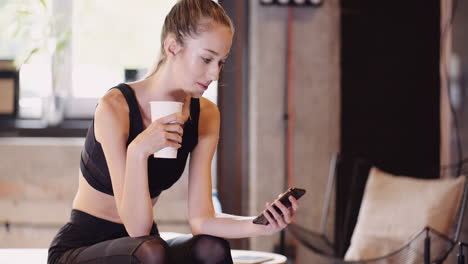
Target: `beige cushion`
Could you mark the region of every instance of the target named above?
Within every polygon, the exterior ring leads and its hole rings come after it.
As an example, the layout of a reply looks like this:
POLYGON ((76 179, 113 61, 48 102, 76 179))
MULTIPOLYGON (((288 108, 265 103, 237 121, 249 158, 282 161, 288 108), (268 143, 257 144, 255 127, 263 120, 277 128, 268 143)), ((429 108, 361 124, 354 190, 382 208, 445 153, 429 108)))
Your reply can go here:
POLYGON ((345 256, 345 260, 366 260, 384 256, 395 251, 401 247, 426 226, 430 227, 442 233, 449 234, 454 223, 463 191, 465 180, 464 176, 453 179, 420 179, 393 175, 372 167, 366 186, 356 226, 351 240, 351 244, 345 256))

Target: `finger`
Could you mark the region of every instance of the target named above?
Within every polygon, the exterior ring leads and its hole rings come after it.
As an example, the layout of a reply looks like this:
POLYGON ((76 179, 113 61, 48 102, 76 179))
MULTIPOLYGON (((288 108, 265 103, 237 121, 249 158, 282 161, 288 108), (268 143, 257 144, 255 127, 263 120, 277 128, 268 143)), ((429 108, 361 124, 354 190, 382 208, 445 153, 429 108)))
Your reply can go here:
POLYGON ((168 147, 170 147, 178 149, 182 146, 179 142, 171 140, 166 138, 163 143, 163 148, 168 147))
POLYGON ((173 141, 167 140, 165 144, 165 147, 170 147, 178 149, 181 148, 182 145, 178 143, 173 141))
POLYGON ((275 201, 275 205, 280 209, 283 215, 283 219, 285 223, 290 223, 291 219, 290 218, 290 213, 289 209, 284 206, 280 201, 275 201))
POLYGON ((268 225, 270 225, 275 228, 279 227, 278 226, 277 222, 272 218, 268 212, 268 211, 265 210, 263 213, 264 217, 267 219, 268 223, 268 225))
POLYGON ((285 226, 287 224, 284 221, 283 217, 277 212, 271 204, 268 204, 267 209, 273 216, 276 221, 279 225, 281 228, 281 226, 285 226))
POLYGON ((266 203, 266 210, 264 210, 264 213, 263 213, 265 217, 271 225, 272 227, 276 229, 279 228, 279 224, 270 211, 269 213, 268 207, 271 205, 268 203, 266 203))
POLYGON ((296 221, 296 216, 297 215, 293 214, 291 219, 291 223, 295 223, 296 221))
POLYGON ((172 114, 167 116, 161 117, 163 118, 158 119, 159 122, 164 124, 173 123, 183 124, 184 122, 181 114, 179 113, 174 113, 172 114))
POLYGON ((183 134, 183 129, 181 125, 179 124, 167 124, 166 126, 165 124, 164 130, 168 132, 172 132, 177 133, 182 136, 183 134))
POLYGON ((296 221, 296 213, 292 208, 288 208, 290 211, 290 215, 291 223, 296 221))
POLYGON ((299 207, 299 203, 297 199, 295 199, 292 195, 291 197, 290 195, 289 200, 291 203, 293 210, 296 211, 299 207))
POLYGON ((183 138, 178 134, 176 133, 169 132, 165 132, 165 138, 168 140, 173 141, 177 143, 182 143, 183 138))

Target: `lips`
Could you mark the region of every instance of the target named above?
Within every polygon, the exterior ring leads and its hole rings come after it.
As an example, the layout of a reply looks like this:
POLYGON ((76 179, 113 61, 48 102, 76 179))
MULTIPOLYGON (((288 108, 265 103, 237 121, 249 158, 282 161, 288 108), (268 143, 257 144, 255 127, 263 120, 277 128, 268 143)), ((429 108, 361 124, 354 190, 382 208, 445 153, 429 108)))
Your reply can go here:
POLYGON ((208 85, 207 85, 197 82, 197 85, 201 87, 200 88, 204 89, 202 90, 207 90, 208 89, 208 85))

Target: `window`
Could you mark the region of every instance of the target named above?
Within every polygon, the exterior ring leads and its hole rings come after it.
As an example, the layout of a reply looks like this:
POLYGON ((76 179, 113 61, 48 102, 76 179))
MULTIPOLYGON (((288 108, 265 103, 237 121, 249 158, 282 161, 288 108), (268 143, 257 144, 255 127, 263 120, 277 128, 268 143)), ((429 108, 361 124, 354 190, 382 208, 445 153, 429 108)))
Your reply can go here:
MULTIPOLYGON (((16 57, 21 58, 27 57, 28 52, 34 47, 39 46, 47 33, 48 28, 49 15, 48 10, 45 6, 49 7, 52 1, 44 0, 42 5, 40 1, 34 1, 6 0, 0 2, 0 59, 5 60, 12 60, 16 57), (13 38, 16 32, 17 37, 13 38)), ((39 118, 41 115, 41 99, 47 92, 46 87, 50 87, 50 58, 44 48, 41 52, 36 53, 30 58, 29 62, 21 67, 20 76, 20 87, 19 116, 29 118, 39 118)))
MULTIPOLYGON (((159 53, 161 29, 166 15, 177 1, 176 0, 164 1, 140 0, 136 1, 120 0, 113 1, 111 6, 108 1, 81 0, 73 2, 73 59, 72 92, 74 99, 71 106, 68 110, 69 115, 79 117, 92 115, 97 98, 101 97, 110 87, 125 80, 125 69, 137 69, 140 74, 144 74, 147 68, 154 63, 159 53)), ((214 87, 210 87, 208 97, 216 102, 216 83, 214 87)))
MULTIPOLYGON (((45 2, 53 15, 63 20, 65 25, 69 25, 72 31, 69 48, 65 49, 64 69, 68 69, 63 74, 70 77, 61 80, 60 87, 67 87, 69 95, 65 111, 65 118, 91 118, 94 112, 96 102, 108 89, 118 83, 125 81, 125 70, 136 69, 143 74, 154 62, 159 54, 160 44, 160 32, 165 16, 177 0, 164 1, 142 0, 133 1, 123 0, 107 1, 85 0, 75 1, 49 0, 45 2)), ((19 118, 40 118, 45 97, 51 89, 51 59, 45 51, 32 56, 30 61, 21 68, 20 75, 20 101, 19 118)), ((0 22, 3 26, 8 24, 8 19, 15 15, 15 6, 20 2, 28 6, 28 9, 37 9, 36 5, 40 5, 40 0, 7 0, 0 3, 0 22)), ((9 41, 8 45, 0 44, 0 58, 11 58, 15 56, 17 43, 9 41)), ((216 102, 217 90, 217 84, 213 83, 205 96, 216 102)))
POLYGON ((98 98, 102 96, 108 89, 116 84, 125 80, 125 69, 146 69, 151 65, 158 55, 160 30, 165 16, 176 1, 162 1, 140 0, 136 1, 116 0, 110 4, 106 1, 80 0, 82 1, 73 1, 73 50, 72 93, 76 103, 68 109, 70 115, 78 117, 83 116, 91 116, 94 110, 93 106, 98 98))

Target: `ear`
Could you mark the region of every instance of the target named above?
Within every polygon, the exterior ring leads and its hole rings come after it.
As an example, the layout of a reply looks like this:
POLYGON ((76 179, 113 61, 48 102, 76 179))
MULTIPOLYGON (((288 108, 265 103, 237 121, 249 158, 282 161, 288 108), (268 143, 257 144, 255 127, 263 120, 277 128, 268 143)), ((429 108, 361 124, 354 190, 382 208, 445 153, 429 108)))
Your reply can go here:
POLYGON ((164 48, 168 56, 174 56, 178 54, 182 48, 181 45, 173 35, 170 35, 165 39, 164 44, 164 48))

